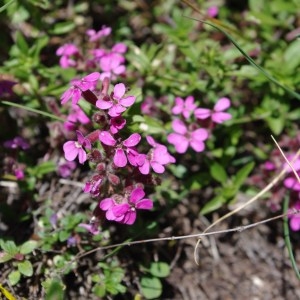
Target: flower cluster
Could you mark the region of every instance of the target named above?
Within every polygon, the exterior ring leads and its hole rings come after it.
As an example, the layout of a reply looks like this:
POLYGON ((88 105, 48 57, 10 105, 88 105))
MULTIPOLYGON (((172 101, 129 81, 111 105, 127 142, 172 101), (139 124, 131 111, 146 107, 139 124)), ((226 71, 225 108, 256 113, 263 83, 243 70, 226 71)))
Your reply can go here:
POLYGON ((197 107, 193 96, 188 96, 185 100, 179 97, 175 97, 175 104, 172 109, 172 113, 177 116, 182 117, 173 120, 172 125, 173 132, 168 135, 167 139, 170 144, 174 145, 176 152, 181 153, 185 153, 190 146, 195 152, 202 152, 205 148, 204 142, 208 139, 209 133, 214 126, 214 123, 220 124, 232 118, 230 113, 225 112, 230 106, 230 100, 227 98, 220 98, 217 102, 212 110, 210 109, 197 107))
MULTIPOLYGON (((81 165, 88 161, 93 168, 95 173, 86 181, 83 191, 98 201, 98 206, 94 213, 93 224, 81 224, 81 227, 88 229, 93 234, 99 233, 98 226, 101 217, 105 216, 106 219, 124 224, 131 225, 135 222, 137 215, 137 210, 150 210, 153 206, 152 200, 145 198, 144 183, 148 186, 156 184, 155 174, 162 174, 168 164, 175 162, 175 158, 169 153, 166 146, 155 141, 153 137, 146 136, 149 152, 144 152, 146 145, 139 145, 143 137, 137 132, 127 135, 122 133, 128 124, 126 117, 126 111, 132 107, 136 101, 136 96, 127 94, 125 83, 117 83, 110 89, 110 82, 125 73, 124 59, 123 55, 126 51, 126 45, 117 42, 110 50, 95 47, 91 52, 93 58, 88 60, 87 70, 93 66, 100 67, 101 72, 92 72, 80 78, 72 79, 69 88, 61 95, 61 105, 71 103, 71 110, 63 127, 68 131, 77 133, 74 137, 63 144, 64 156, 67 162, 62 164, 59 171, 61 176, 68 177, 73 167, 67 164, 77 159, 81 165), (89 118, 80 106, 82 99, 88 101, 94 109, 93 117, 89 118), (99 215, 99 210, 103 212, 99 215)), ((58 49, 57 54, 61 56, 60 63, 62 67, 76 67, 83 55, 74 45, 68 44, 58 49)), ((110 28, 105 27, 97 32, 91 29, 87 32, 90 41, 97 46, 100 39, 105 36, 110 34, 110 28)))

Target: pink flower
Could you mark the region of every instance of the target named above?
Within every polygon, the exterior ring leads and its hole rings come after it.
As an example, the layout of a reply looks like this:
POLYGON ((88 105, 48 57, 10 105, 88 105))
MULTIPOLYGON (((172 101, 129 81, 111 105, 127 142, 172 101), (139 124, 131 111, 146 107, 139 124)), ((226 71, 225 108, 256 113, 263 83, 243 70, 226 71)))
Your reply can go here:
POLYGON ((29 144, 21 137, 18 136, 12 139, 13 140, 8 140, 3 143, 5 144, 3 144, 5 148, 15 149, 19 149, 26 150, 29 148, 29 144))
POLYGON ((84 193, 90 193, 92 197, 96 197, 99 196, 100 192, 100 187, 103 180, 103 176, 99 175, 96 175, 91 178, 91 179, 87 181, 83 189, 84 193))
POLYGON ((127 158, 131 165, 136 166, 139 164, 139 154, 135 149, 134 147, 140 142, 141 138, 140 134, 135 133, 131 135, 125 140, 123 142, 119 141, 117 142, 111 134, 107 131, 102 131, 99 135, 99 140, 104 144, 108 146, 112 146, 115 147, 115 152, 113 160, 114 164, 118 167, 125 167, 127 164, 127 158))
MULTIPOLYGON (((288 216, 290 220, 290 226, 293 231, 299 231, 300 229, 300 213, 296 213, 298 214, 291 214, 288 216)), ((300 200, 299 200, 293 205, 292 209, 293 208, 297 210, 300 210, 300 200)))
POLYGON ((115 85, 113 92, 109 100, 103 99, 98 99, 96 103, 96 106, 101 109, 109 109, 108 113, 111 117, 115 117, 119 116, 129 107, 135 102, 135 98, 134 96, 130 96, 124 97, 126 89, 124 84, 122 83, 118 83, 120 84, 115 85))
POLYGON ((90 151, 91 147, 91 142, 86 138, 85 138, 81 132, 77 130, 76 132, 77 134, 77 141, 69 141, 65 143, 64 142, 63 148, 66 160, 71 161, 75 160, 75 159, 78 155, 79 161, 82 165, 87 159, 87 155, 85 151, 83 148, 89 149, 90 151))
POLYGON ((194 105, 194 97, 192 96, 188 96, 185 101, 182 98, 178 97, 175 98, 175 105, 172 109, 172 113, 176 115, 182 114, 186 120, 187 119, 188 119, 190 115, 195 109, 197 107, 195 103, 194 105))
POLYGON ((208 134, 207 130, 201 128, 191 131, 189 131, 185 124, 180 120, 179 119, 172 121, 172 127, 175 132, 168 135, 167 139, 169 143, 174 144, 175 148, 178 153, 185 153, 190 145, 196 152, 200 152, 204 150, 205 146, 206 145, 202 142, 204 141, 208 138, 208 134))
POLYGON ((89 89, 93 89, 97 83, 98 80, 100 76, 100 73, 96 72, 94 72, 82 78, 81 80, 75 79, 71 81, 71 85, 72 85, 69 89, 65 91, 61 97, 61 104, 65 104, 68 100, 72 98, 72 104, 76 106, 78 102, 81 97, 82 91, 85 91, 89 89))
POLYGON ((295 191, 300 191, 300 184, 297 179, 298 178, 292 177, 287 177, 284 181, 284 186, 287 188, 291 189, 295 191))
POLYGON ((60 61, 60 66, 63 68, 67 68, 76 66, 76 61, 72 58, 79 55, 79 51, 77 47, 73 44, 69 43, 62 46, 57 49, 56 54, 57 56, 61 56, 60 61))
POLYGON ((211 117, 212 121, 220 124, 232 118, 231 114, 224 112, 223 111, 230 107, 230 100, 227 98, 220 98, 215 105, 213 110, 208 109, 204 108, 197 108, 194 113, 195 117, 198 119, 205 119, 209 117, 211 117))
POLYGON ((76 123, 85 124, 86 124, 90 123, 90 119, 88 117, 81 108, 77 105, 72 105, 71 111, 72 112, 68 115, 67 120, 64 124, 64 128, 70 131, 73 131, 75 128, 76 123))
POLYGON ((57 171, 60 176, 64 178, 66 178, 70 176, 72 172, 76 167, 76 163, 73 161, 67 161, 69 162, 64 161, 63 162, 59 164, 57 171))
POLYGON ((152 200, 148 199, 144 199, 145 194, 144 190, 140 188, 135 188, 131 193, 128 200, 124 197, 121 203, 116 202, 114 198, 109 198, 103 199, 100 203, 100 208, 106 212, 106 218, 109 220, 113 220, 120 223, 124 224, 131 225, 135 222, 136 218, 136 210, 139 209, 149 210, 153 208, 153 204, 152 200))
POLYGON ((213 18, 217 16, 219 11, 219 8, 216 6, 212 6, 208 8, 207 13, 208 16, 213 18))
POLYGON ((140 172, 145 175, 149 174, 150 172, 150 168, 151 166, 155 173, 161 174, 162 173, 166 170, 165 169, 164 165, 175 162, 175 158, 168 153, 167 147, 161 144, 155 142, 155 141, 151 136, 147 136, 146 138, 148 142, 148 143, 154 148, 149 151, 148 155, 142 154, 140 155, 142 156, 144 160, 143 164, 139 167, 140 172))
POLYGON ((111 28, 106 26, 102 26, 102 29, 97 32, 93 29, 86 30, 88 31, 86 33, 89 37, 89 41, 92 42, 99 40, 101 37, 108 36, 111 32, 111 28))
POLYGON ((124 128, 126 124, 126 120, 122 117, 120 116, 116 116, 118 117, 111 118, 110 121, 110 132, 113 134, 115 134, 120 130, 124 128))
POLYGON ((97 223, 86 224, 82 223, 81 222, 78 226, 83 228, 89 231, 92 235, 96 235, 100 233, 99 224, 100 223, 95 222, 97 223))

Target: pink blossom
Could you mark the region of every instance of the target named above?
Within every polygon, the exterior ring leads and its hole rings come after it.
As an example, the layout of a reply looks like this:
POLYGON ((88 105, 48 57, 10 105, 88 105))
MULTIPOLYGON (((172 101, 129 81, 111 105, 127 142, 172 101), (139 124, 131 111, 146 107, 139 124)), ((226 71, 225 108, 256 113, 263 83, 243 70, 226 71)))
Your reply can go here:
POLYGON ((67 120, 64 124, 64 128, 70 131, 73 131, 75 128, 76 123, 85 124, 86 124, 90 123, 90 119, 88 117, 81 108, 77 105, 72 105, 71 111, 72 112, 68 115, 67 120))
POLYGON ((270 161, 266 161, 264 164, 264 166, 265 170, 270 171, 272 171, 276 169, 276 167, 274 163, 270 161))
POLYGON ((76 167, 76 163, 73 161, 62 161, 58 166, 57 172, 61 177, 66 178, 70 176, 72 172, 76 167))
POLYGON ((13 140, 8 140, 3 143, 5 144, 3 144, 5 148, 15 149, 19 149, 26 150, 29 148, 29 144, 26 142, 24 138, 18 136, 12 139, 13 140))
POLYGON ((167 147, 161 144, 155 142, 155 141, 151 136, 147 136, 146 138, 149 144, 153 147, 149 152, 147 155, 143 154, 140 155, 144 158, 143 164, 139 166, 139 169, 142 174, 146 175, 150 173, 150 166, 156 173, 160 174, 164 172, 165 170, 165 165, 170 163, 174 163, 175 162, 175 158, 168 153, 167 147))
POLYGON ((79 51, 77 47, 73 44, 69 43, 62 46, 57 49, 56 54, 57 56, 61 56, 60 61, 60 66, 63 68, 67 68, 76 66, 76 61, 72 58, 79 55, 79 51))
POLYGON ((78 102, 81 97, 82 91, 85 91, 89 89, 94 89, 95 86, 101 74, 97 72, 93 72, 79 80, 75 79, 71 81, 71 87, 67 90, 65 91, 61 97, 61 104, 65 104, 69 99, 72 99, 72 104, 76 106, 78 102))
POLYGON ((106 218, 109 220, 113 220, 120 223, 124 224, 131 225, 135 222, 136 218, 136 210, 139 209, 149 210, 153 208, 153 203, 151 199, 144 198, 145 194, 144 190, 140 188, 135 188, 131 193, 128 200, 125 197, 121 198, 121 202, 116 200, 112 198, 108 198, 104 199, 100 202, 100 208, 106 212, 106 218))
POLYGON ((182 114, 186 120, 187 119, 188 119, 192 111, 193 112, 197 106, 196 105, 194 102, 194 97, 192 96, 188 96, 185 101, 182 98, 178 97, 175 98, 175 105, 172 109, 172 113, 176 115, 182 114))
POLYGON ((110 121, 110 132, 113 134, 115 134, 120 130, 124 128, 126 124, 126 120, 122 117, 120 116, 116 116, 118 117, 111 118, 110 121))
POLYGON ((218 15, 219 9, 217 6, 212 6, 210 7, 209 7, 207 11, 207 15, 212 18, 216 17, 218 15))
POLYGON ((111 28, 106 26, 102 26, 101 31, 100 29, 97 33, 94 29, 88 29, 86 33, 89 37, 89 41, 92 42, 99 40, 101 37, 108 36, 111 32, 111 28))
POLYGON ((131 96, 123 97, 125 95, 126 89, 124 83, 120 83, 115 85, 113 92, 109 100, 103 99, 98 99, 96 103, 96 106, 101 109, 108 109, 108 113, 111 117, 115 117, 119 116, 129 107, 135 102, 135 96, 131 96))
MULTIPOLYGON (((300 213, 296 213, 298 214, 289 214, 289 216, 288 216, 290 220, 290 226, 293 231, 299 231, 300 229, 300 213)), ((297 210, 300 211, 300 200, 297 200, 297 201, 293 206, 292 208, 297 210)))
POLYGON ((99 224, 100 223, 95 222, 97 223, 86 224, 82 223, 81 222, 78 226, 83 228, 89 231, 92 235, 96 235, 100 233, 99 224))
POLYGON ((197 129, 192 131, 188 130, 187 126, 180 120, 179 119, 172 121, 172 127, 175 132, 168 135, 167 139, 169 143, 174 144, 175 148, 178 153, 185 153, 190 145, 196 152, 200 152, 204 150, 205 146, 204 142, 208 137, 208 133, 206 129, 200 128, 197 129))
POLYGON ((99 135, 99 139, 104 145, 115 147, 115 152, 113 160, 114 164, 118 167, 125 167, 127 164, 127 158, 131 165, 136 166, 139 164, 139 154, 134 147, 140 142, 141 137, 139 134, 135 133, 129 136, 126 140, 122 141, 116 141, 109 131, 101 131, 99 135))
POLYGON ((91 143, 89 139, 85 138, 81 132, 77 130, 76 132, 77 134, 77 141, 69 141, 65 143, 64 142, 63 148, 66 160, 71 161, 75 160, 75 159, 78 155, 79 161, 82 165, 87 159, 87 155, 84 149, 83 148, 89 149, 90 151, 91 147, 91 143))
POLYGON ((84 192, 86 193, 90 193, 92 197, 96 197, 99 196, 100 192, 100 188, 101 184, 103 181, 103 176, 99 175, 96 175, 91 178, 91 179, 87 181, 83 189, 84 192))
POLYGON ((215 105, 213 110, 208 109, 204 108, 197 108, 194 113, 195 117, 198 119, 205 119, 209 117, 211 117, 212 121, 220 124, 232 118, 231 114, 224 112, 223 111, 230 107, 230 101, 229 99, 224 97, 225 98, 220 98, 215 105))
POLYGON ((24 170, 20 168, 16 168, 14 171, 14 174, 17 180, 23 180, 25 177, 24 170))
POLYGON ((300 191, 300 184, 297 179, 298 178, 292 177, 287 177, 284 181, 284 186, 289 189, 291 189, 295 191, 300 191))

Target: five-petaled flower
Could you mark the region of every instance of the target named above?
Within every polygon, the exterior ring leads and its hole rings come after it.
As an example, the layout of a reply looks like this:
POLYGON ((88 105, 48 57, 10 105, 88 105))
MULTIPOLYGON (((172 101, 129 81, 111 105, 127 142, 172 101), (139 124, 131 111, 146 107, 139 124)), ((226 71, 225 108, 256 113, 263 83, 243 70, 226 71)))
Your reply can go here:
POLYGON ((79 56, 79 50, 76 45, 69 43, 63 45, 57 49, 56 54, 57 56, 61 56, 60 61, 60 66, 63 68, 75 67, 76 65, 76 61, 73 59, 79 56))
POLYGON ((82 165, 87 159, 87 155, 84 149, 83 148, 91 150, 91 142, 86 138, 83 135, 79 130, 76 131, 77 135, 77 141, 68 141, 64 143, 63 148, 66 160, 71 161, 75 160, 75 159, 78 155, 79 161, 82 165))
POLYGON ((197 108, 194 113, 195 117, 198 119, 206 119, 210 117, 211 117, 212 121, 220 124, 232 118, 231 114, 223 111, 230 107, 230 100, 224 97, 219 99, 212 110, 205 108, 197 108))
POLYGON ((134 147, 140 142, 141 138, 140 134, 135 133, 131 135, 125 140, 123 142, 119 141, 116 141, 112 135, 107 131, 101 131, 99 135, 99 139, 104 145, 115 147, 115 153, 113 159, 114 164, 118 167, 125 167, 127 164, 127 158, 131 165, 136 166, 139 164, 140 156, 139 154, 134 147))
POLYGON ((77 104, 81 97, 82 91, 85 91, 89 89, 94 89, 95 85, 96 86, 97 82, 100 77, 100 73, 96 72, 94 72, 80 79, 75 79, 71 81, 71 87, 64 92, 61 97, 61 104, 65 104, 69 99, 72 99, 72 104, 75 105, 77 104))
POLYGON ((188 96, 185 101, 182 98, 178 97, 175 98, 175 105, 172 109, 172 113, 176 115, 182 114, 186 120, 187 119, 188 119, 190 115, 195 109, 197 107, 195 103, 194 102, 194 97, 192 96, 188 96))
POLYGON ((184 122, 178 119, 172 122, 172 127, 175 132, 168 135, 167 139, 169 143, 174 144, 175 148, 178 153, 185 153, 190 145, 192 147, 194 151, 199 152, 203 151, 205 147, 204 141, 208 138, 208 133, 206 129, 200 128, 190 131, 187 127, 184 122))
POLYGON ((115 85, 113 92, 110 98, 108 99, 100 99, 96 102, 96 106, 101 109, 108 109, 108 113, 111 117, 115 117, 119 116, 129 107, 135 102, 135 96, 131 96, 123 97, 125 95, 126 89, 124 83, 120 83, 115 85))
POLYGON ((156 142, 155 141, 151 136, 147 136, 146 138, 148 142, 153 148, 149 151, 148 155, 143 154, 139 154, 143 159, 142 165, 139 166, 139 170, 142 174, 146 175, 150 173, 150 165, 154 171, 155 172, 159 174, 163 173, 165 170, 165 165, 170 163, 174 163, 175 162, 175 158, 168 153, 167 147, 163 145, 156 142))
POLYGON ((149 210, 153 208, 153 203, 151 199, 144 198, 145 194, 144 190, 140 188, 135 188, 131 193, 128 200, 126 197, 116 197, 106 198, 101 201, 99 206, 102 210, 106 211, 106 219, 111 220, 124 224, 131 225, 135 222, 136 218, 136 210, 138 209, 149 210))

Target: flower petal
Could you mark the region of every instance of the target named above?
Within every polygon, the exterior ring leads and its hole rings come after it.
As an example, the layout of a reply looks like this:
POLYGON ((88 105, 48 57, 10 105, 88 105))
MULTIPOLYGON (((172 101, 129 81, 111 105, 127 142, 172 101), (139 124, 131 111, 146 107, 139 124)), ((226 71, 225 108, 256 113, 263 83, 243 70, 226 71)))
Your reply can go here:
POLYGON ((112 107, 113 106, 113 102, 111 101, 107 101, 100 99, 99 98, 96 102, 96 106, 101 109, 108 109, 112 107))
POLYGON ((185 153, 187 150, 189 143, 186 137, 183 136, 179 134, 175 133, 170 133, 167 138, 168 142, 174 145, 177 152, 180 153, 185 153))
POLYGON ((98 72, 94 72, 82 78, 82 81, 87 81, 91 82, 96 81, 100 78, 100 73, 98 72))
POLYGON ((111 198, 107 198, 103 199, 100 203, 99 206, 102 210, 106 211, 115 205, 114 200, 111 198))
POLYGON ((75 146, 75 142, 73 141, 69 141, 65 143, 64 142, 63 148, 66 160, 71 161, 72 161, 77 157, 78 153, 78 149, 80 149, 75 146))
POLYGON ((202 152, 205 148, 205 144, 201 141, 197 140, 194 140, 190 142, 190 144, 194 151, 198 152, 202 152))
POLYGON ((172 127, 175 132, 183 135, 186 134, 187 130, 187 128, 184 122, 179 119, 177 119, 172 122, 172 127))
POLYGON ((231 114, 224 112, 214 112, 212 115, 212 120, 216 123, 220 124, 226 121, 231 119, 232 118, 231 114))
POLYGON ((121 222, 121 223, 129 225, 131 225, 135 222, 136 218, 136 212, 134 209, 133 211, 131 210, 129 211, 128 211, 124 217, 124 218, 121 222))
POLYGON ((83 164, 87 159, 87 155, 85 151, 81 148, 79 148, 78 151, 78 158, 80 163, 83 164))
POLYGON ((208 137, 208 131, 206 129, 200 128, 196 130, 191 133, 191 138, 192 142, 193 140, 202 141, 206 140, 208 137))
POLYGON ((108 131, 101 131, 99 135, 99 140, 104 144, 110 146, 114 146, 116 143, 116 141, 108 131))
POLYGON ((151 162, 151 166, 154 171, 155 172, 159 174, 160 174, 164 173, 165 169, 165 167, 161 164, 157 162, 151 162))
POLYGON ((145 194, 144 190, 140 188, 138 188, 134 189, 131 193, 130 198, 130 202, 134 203, 134 204, 138 202, 140 200, 145 196, 145 194))
POLYGON ((124 204, 120 204, 113 207, 112 210, 113 214, 117 217, 120 217, 124 215, 130 208, 129 204, 127 203, 122 203, 124 204))
POLYGON ((133 147, 137 145, 140 141, 141 140, 141 136, 137 133, 133 133, 135 134, 130 135, 127 139, 123 141, 123 145, 125 145, 127 147, 133 147))
POLYGON ((115 165, 118 167, 125 167, 127 163, 127 159, 123 149, 117 149, 114 156, 113 160, 115 165))
POLYGON ((152 200, 148 199, 143 199, 137 203, 136 206, 137 209, 145 209, 149 210, 153 208, 153 204, 152 200))
POLYGON ((134 96, 128 96, 128 97, 120 99, 119 103, 124 106, 127 107, 128 107, 132 106, 136 99, 136 97, 134 96))
POLYGON ((120 84, 116 84, 114 88, 113 94, 113 98, 117 100, 119 100, 124 96, 126 89, 124 84, 122 83, 118 83, 120 84))
POLYGON ((229 99, 225 97, 221 98, 217 101, 217 102, 214 107, 214 111, 218 112, 223 111, 229 108, 231 104, 229 99))
POLYGON ((208 118, 211 114, 211 110, 210 109, 202 108, 197 108, 194 112, 195 117, 198 119, 204 119, 208 118))

